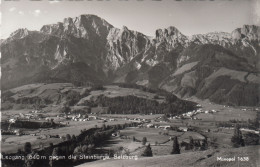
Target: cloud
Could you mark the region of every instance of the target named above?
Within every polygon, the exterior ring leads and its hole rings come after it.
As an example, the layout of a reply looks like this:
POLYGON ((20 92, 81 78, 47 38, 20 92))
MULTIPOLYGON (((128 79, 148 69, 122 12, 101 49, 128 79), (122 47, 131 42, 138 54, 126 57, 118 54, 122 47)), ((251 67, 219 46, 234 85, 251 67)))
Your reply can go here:
POLYGON ((41 14, 41 10, 37 9, 35 11, 34 9, 33 15, 37 17, 41 14))
POLYGON ((11 12, 15 11, 16 9, 16 7, 12 7, 8 10, 11 12))
POLYGON ((256 24, 260 25, 260 1, 256 1, 255 11, 256 13, 256 24))
POLYGON ((52 4, 59 3, 61 1, 59 0, 50 0, 49 3, 52 4))
POLYGON ((23 11, 19 11, 18 14, 20 15, 24 15, 24 12, 23 11))
POLYGON ((252 10, 253 14, 252 12, 253 24, 258 25, 260 25, 260 1, 258 0, 254 0, 254 3, 252 3, 253 7, 254 10, 252 10))

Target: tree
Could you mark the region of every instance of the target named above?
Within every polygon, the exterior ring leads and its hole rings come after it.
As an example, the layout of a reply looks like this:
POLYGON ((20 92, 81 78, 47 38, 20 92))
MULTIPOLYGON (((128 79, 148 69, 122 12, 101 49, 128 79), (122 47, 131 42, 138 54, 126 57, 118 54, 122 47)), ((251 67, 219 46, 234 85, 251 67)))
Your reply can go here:
POLYGON ((80 146, 76 147, 74 150, 74 154, 78 154, 82 153, 82 147, 80 146))
POLYGON ((76 141, 76 136, 74 135, 73 134, 71 139, 74 141, 76 141))
POLYGON ((104 123, 102 126, 102 130, 105 131, 106 129, 106 125, 104 123))
POLYGON ((71 110, 70 107, 65 105, 65 106, 62 107, 60 111, 60 112, 65 114, 68 115, 68 114, 71 110))
POLYGON ((155 99, 159 99, 159 96, 158 95, 154 95, 153 99, 154 98, 155 99))
POLYGON ((83 153, 87 153, 88 149, 88 146, 87 145, 83 145, 82 147, 82 151, 83 153))
POLYGON ((257 130, 259 127, 259 118, 255 118, 253 124, 253 125, 257 130))
POLYGON ((236 124, 234 131, 234 135, 232 136, 231 141, 232 142, 234 147, 244 146, 244 142, 241 131, 240 132, 240 128, 239 124, 236 124))
POLYGON ((54 124, 54 119, 52 117, 51 122, 51 126, 55 125, 54 124))
POLYGON ((94 145, 93 144, 89 144, 88 147, 87 152, 90 156, 92 154, 94 147, 94 145))
POLYGON ((34 158, 29 158, 32 157, 37 157, 40 155, 38 154, 39 153, 33 152, 29 154, 25 157, 24 163, 26 167, 36 167, 42 165, 40 164, 41 162, 40 161, 34 158))
POLYGON ((145 145, 147 141, 147 138, 145 137, 143 137, 142 142, 143 145, 145 145))
POLYGON ((44 145, 41 141, 39 144, 39 148, 42 149, 44 148, 44 145))
POLYGON ((67 141, 71 140, 71 135, 70 134, 66 134, 66 139, 67 141))
POLYGON ((55 147, 57 148, 54 148, 52 153, 52 157, 49 162, 50 166, 53 167, 61 165, 59 164, 60 162, 58 157, 61 155, 61 151, 59 147, 55 147))
POLYGON ((205 138, 203 141, 202 139, 202 143, 200 149, 201 151, 202 149, 202 151, 207 149, 207 142, 205 138))
POLYGON ((24 151, 26 155, 30 153, 31 153, 32 149, 31 144, 30 142, 26 142, 24 146, 24 151))
POLYGON ((189 148, 192 149, 194 148, 194 141, 191 135, 189 138, 189 148))
POLYGON ((135 136, 133 136, 133 140, 135 143, 136 140, 135 136))
POLYGON ((201 147, 200 141, 197 140, 194 144, 195 144, 195 147, 201 147))
POLYGON ((259 135, 254 133, 249 132, 244 135, 244 139, 245 145, 258 145, 259 143, 259 135))
POLYGON ((22 150, 20 148, 17 150, 17 154, 20 155, 22 154, 22 150))
POLYGON ((171 154, 180 154, 180 150, 178 140, 176 136, 175 135, 173 142, 173 148, 171 154))
POLYGON ((151 157, 153 156, 152 150, 150 144, 148 144, 145 149, 142 155, 142 156, 151 157))
POLYGON ((64 142, 66 139, 66 137, 64 135, 61 137, 64 142))
POLYGON ((75 91, 70 91, 67 95, 66 97, 67 103, 69 106, 72 106, 76 104, 80 99, 80 93, 79 93, 75 91))

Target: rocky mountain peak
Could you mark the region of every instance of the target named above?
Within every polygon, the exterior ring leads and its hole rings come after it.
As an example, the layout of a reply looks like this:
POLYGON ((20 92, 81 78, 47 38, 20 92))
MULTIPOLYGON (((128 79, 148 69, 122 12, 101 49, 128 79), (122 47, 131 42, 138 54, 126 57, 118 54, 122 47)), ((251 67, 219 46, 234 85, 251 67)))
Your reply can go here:
POLYGON ((242 28, 238 28, 233 31, 232 30, 231 36, 232 34, 232 39, 234 40, 238 40, 246 38, 251 41, 260 41, 260 26, 252 25, 243 25, 243 27, 242 28))
POLYGON ((222 46, 226 46, 231 44, 231 34, 229 33, 223 32, 219 32, 215 31, 217 32, 212 32, 205 34, 199 34, 193 35, 190 37, 189 38, 190 42, 196 43, 199 44, 208 44, 212 43, 213 44, 217 44, 222 46))
POLYGON ((173 26, 171 26, 166 29, 164 30, 167 30, 169 35, 169 36, 181 34, 179 30, 175 27, 173 26))
POLYGON ((122 29, 122 31, 129 31, 129 29, 125 26, 123 26, 122 29))
POLYGON ((184 36, 176 27, 172 26, 170 26, 170 27, 162 29, 160 29, 156 30, 156 38, 159 40, 161 40, 165 38, 176 38, 184 36))
POLYGON ((188 42, 188 38, 179 31, 176 27, 172 26, 170 26, 170 27, 162 29, 157 29, 155 33, 156 35, 156 39, 155 37, 156 42, 163 43, 161 42, 166 42, 168 46, 168 49, 171 50, 173 48, 175 48, 181 45, 185 47, 187 46, 188 42))
POLYGON ((100 36, 106 37, 109 31, 113 26, 103 19, 95 15, 80 15, 80 16, 73 18, 69 17, 64 19, 63 22, 59 22, 56 24, 45 25, 41 28, 41 32, 61 37, 64 36, 72 35, 78 38, 86 38, 88 39, 92 37, 90 36, 94 36, 93 34, 100 36))
POLYGON ((19 29, 15 31, 12 33, 11 32, 10 38, 16 39, 20 39, 25 37, 25 36, 29 35, 29 30, 25 28, 20 28, 22 29, 19 29))
POLYGON ((24 39, 28 37, 31 37, 31 41, 34 42, 40 41, 43 37, 41 32, 37 31, 29 31, 29 30, 25 28, 20 28, 22 29, 19 29, 11 33, 9 37, 6 39, 2 40, 1 45, 6 44, 15 40, 20 40, 24 39))

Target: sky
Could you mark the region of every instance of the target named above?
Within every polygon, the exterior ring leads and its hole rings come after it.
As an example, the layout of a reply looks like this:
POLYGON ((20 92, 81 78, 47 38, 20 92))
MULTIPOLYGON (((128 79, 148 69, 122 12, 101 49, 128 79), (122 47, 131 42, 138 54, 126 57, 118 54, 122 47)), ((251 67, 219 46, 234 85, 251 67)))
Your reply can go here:
POLYGON ((231 32, 235 29, 241 27, 245 24, 250 24, 260 25, 260 0, 184 0, 180 1, 174 0, 105 0, 84 0, 78 1, 72 0, 50 1, 46 0, 38 1, 23 0, 7 1, 1 0, 1 8, 0 17, 2 17, 0 24, 1 24, 1 39, 7 38, 12 32, 20 28, 26 28, 30 30, 40 30, 41 27, 46 24, 53 24, 62 21, 67 17, 75 17, 84 14, 94 14, 104 19, 115 27, 120 28, 126 25, 129 29, 137 31, 149 36, 155 36, 156 29, 162 28, 166 28, 170 26, 174 26, 186 35, 202 34, 216 31, 231 32))

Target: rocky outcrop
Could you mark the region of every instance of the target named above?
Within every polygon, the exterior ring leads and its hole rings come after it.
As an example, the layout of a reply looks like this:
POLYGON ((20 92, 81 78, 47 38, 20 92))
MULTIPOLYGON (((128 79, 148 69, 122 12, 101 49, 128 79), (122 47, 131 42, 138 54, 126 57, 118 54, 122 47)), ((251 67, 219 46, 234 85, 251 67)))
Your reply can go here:
POLYGON ((258 41, 259 43, 260 39, 260 27, 255 25, 245 25, 241 28, 238 28, 234 30, 231 34, 233 40, 240 40, 246 38, 251 41, 258 41))
POLYGON ((128 63, 138 54, 145 51, 145 50, 150 44, 151 43, 149 39, 144 35, 138 32, 129 30, 125 25, 122 29, 112 28, 109 33, 107 37, 107 51, 108 49, 107 59, 110 64, 107 64, 114 70, 128 63))
POLYGON ((156 42, 158 43, 162 42, 166 42, 168 46, 167 49, 170 50, 173 48, 175 48, 181 45, 182 46, 187 47, 187 46, 189 42, 188 38, 184 35, 176 28, 172 26, 165 29, 160 29, 156 30, 156 42))

